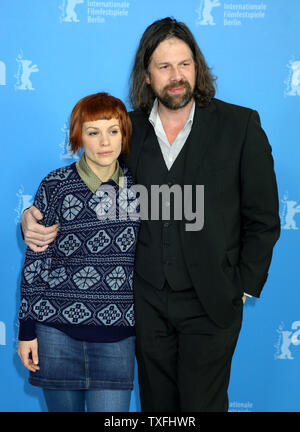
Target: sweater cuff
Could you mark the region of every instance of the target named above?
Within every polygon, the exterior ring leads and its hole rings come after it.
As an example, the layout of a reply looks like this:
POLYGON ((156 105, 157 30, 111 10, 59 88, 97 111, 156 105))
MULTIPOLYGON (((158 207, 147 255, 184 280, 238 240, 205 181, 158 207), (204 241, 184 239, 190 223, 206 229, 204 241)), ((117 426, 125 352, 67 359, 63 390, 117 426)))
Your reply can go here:
MULTIPOLYGON (((24 236, 24 235, 22 227, 22 223, 20 223, 20 228, 23 241, 24 239, 25 241, 24 236)), ((22 213, 23 215, 24 211, 25 211, 29 209, 31 207, 26 208, 22 213)))
POLYGON ((28 341, 32 340, 36 338, 35 325, 35 321, 33 320, 28 320, 24 321, 20 321, 19 334, 18 338, 20 342, 21 341, 28 341))

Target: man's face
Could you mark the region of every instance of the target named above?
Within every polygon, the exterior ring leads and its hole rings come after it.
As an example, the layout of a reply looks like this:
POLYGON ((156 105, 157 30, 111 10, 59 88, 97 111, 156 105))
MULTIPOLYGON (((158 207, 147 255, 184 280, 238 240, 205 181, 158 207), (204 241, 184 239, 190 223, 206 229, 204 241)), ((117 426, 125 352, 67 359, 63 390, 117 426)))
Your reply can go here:
POLYGON ((187 44, 180 39, 173 37, 161 42, 153 52, 145 80, 151 86, 159 101, 169 109, 176 110, 185 106, 190 102, 193 97, 196 78, 196 69, 192 53, 187 44))

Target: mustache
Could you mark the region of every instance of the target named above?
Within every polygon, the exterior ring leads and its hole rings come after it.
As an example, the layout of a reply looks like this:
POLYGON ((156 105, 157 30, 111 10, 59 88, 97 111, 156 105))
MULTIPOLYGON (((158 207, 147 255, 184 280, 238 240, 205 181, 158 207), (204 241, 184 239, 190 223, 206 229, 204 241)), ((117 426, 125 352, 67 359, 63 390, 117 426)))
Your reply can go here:
POLYGON ((190 88, 190 84, 187 81, 181 80, 178 81, 168 85, 164 88, 164 91, 173 90, 171 89, 176 88, 182 86, 186 88, 190 88))

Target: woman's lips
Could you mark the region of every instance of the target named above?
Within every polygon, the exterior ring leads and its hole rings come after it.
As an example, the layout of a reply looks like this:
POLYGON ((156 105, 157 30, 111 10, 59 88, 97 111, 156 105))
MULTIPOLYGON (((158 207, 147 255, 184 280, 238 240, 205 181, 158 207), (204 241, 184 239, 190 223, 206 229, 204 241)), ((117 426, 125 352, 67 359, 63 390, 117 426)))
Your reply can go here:
POLYGON ((108 152, 98 152, 97 155, 102 156, 108 156, 112 154, 114 152, 110 151, 106 151, 108 152))

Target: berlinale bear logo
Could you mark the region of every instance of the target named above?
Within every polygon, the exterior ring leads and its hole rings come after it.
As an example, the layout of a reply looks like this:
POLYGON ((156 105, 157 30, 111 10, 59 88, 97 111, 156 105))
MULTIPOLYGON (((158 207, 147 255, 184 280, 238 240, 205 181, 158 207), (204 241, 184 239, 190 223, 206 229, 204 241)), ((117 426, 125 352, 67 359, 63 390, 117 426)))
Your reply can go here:
POLYGON ((289 75, 286 81, 285 82, 286 86, 285 93, 286 96, 300 96, 300 61, 293 61, 291 60, 287 66, 288 66, 289 70, 289 75))
POLYGON ((297 201, 292 200, 288 199, 288 192, 285 192, 283 199, 281 201, 283 204, 283 206, 281 214, 281 225, 282 229, 287 230, 298 230, 295 219, 296 214, 300 213, 300 204, 297 205, 297 201))
POLYGON ((6 85, 6 66, 4 62, 0 61, 0 85, 6 85))
POLYGON ((16 60, 18 64, 18 69, 17 73, 14 77, 16 78, 17 82, 15 85, 15 90, 34 90, 31 79, 30 78, 32 73, 40 72, 36 64, 32 65, 32 61, 27 59, 23 59, 23 52, 21 51, 16 60))
POLYGON ((196 25, 215 25, 215 23, 212 14, 212 10, 216 7, 221 6, 221 3, 217 0, 201 0, 199 8, 196 11, 198 15, 198 18, 196 22, 196 25))
POLYGON ((276 332, 279 333, 279 339, 275 347, 277 350, 275 355, 275 359, 287 359, 291 360, 294 359, 290 350, 291 344, 295 346, 300 345, 300 339, 298 338, 300 335, 300 321, 294 321, 291 326, 292 331, 284 330, 284 325, 282 322, 276 332))
POLYGON ((20 222, 23 211, 29 207, 32 206, 33 202, 33 196, 28 194, 25 194, 23 185, 21 185, 16 195, 19 199, 18 206, 14 209, 17 214, 15 218, 15 223, 17 224, 20 222))
POLYGON ((77 15, 75 11, 75 7, 79 4, 84 3, 84 0, 63 0, 61 6, 58 7, 61 11, 60 22, 80 22, 77 15))
POLYGON ((0 321, 0 345, 6 345, 6 327, 4 323, 5 322, 0 321))

